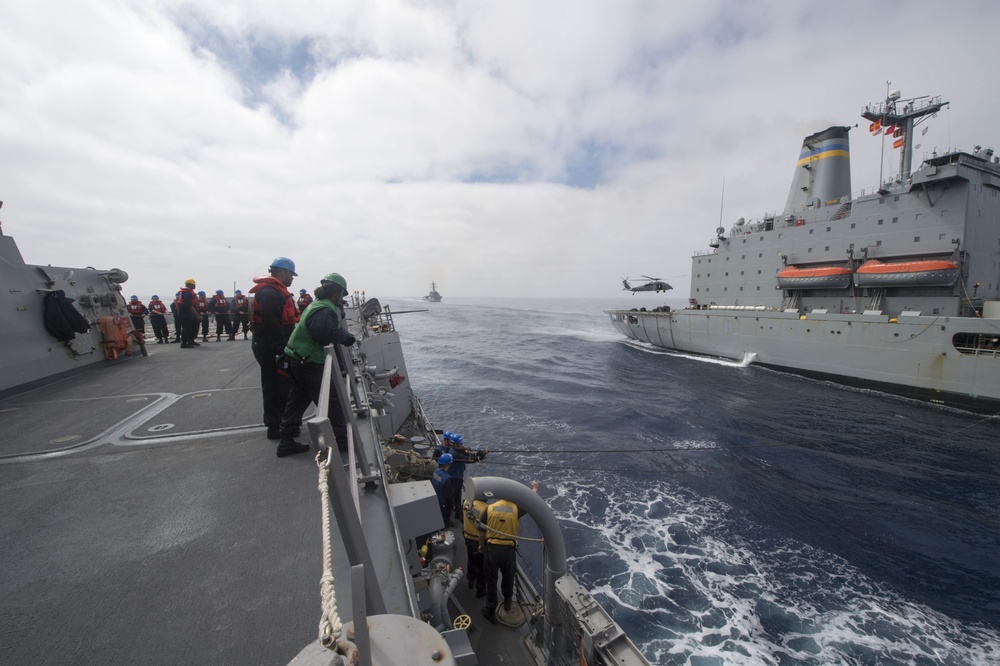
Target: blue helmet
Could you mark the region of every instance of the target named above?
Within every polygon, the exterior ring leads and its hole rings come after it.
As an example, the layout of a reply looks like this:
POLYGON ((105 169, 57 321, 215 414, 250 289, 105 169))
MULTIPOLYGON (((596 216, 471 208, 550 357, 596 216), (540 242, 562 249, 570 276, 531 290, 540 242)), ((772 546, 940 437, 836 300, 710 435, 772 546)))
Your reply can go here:
POLYGON ((463 445, 464 443, 464 437, 460 434, 454 434, 452 437, 452 442, 457 443, 455 444, 463 445))
POLYGON ((137 295, 131 295, 130 298, 130 300, 138 300, 138 299, 137 295))
POLYGON ((215 293, 220 296, 224 296, 224 291, 222 290, 217 290, 215 293))
POLYGON ((270 266, 271 270, 276 268, 288 270, 293 276, 297 276, 294 262, 290 259, 286 257, 277 257, 271 262, 270 266))
POLYGON ((438 464, 441 465, 451 464, 453 461, 452 455, 448 453, 443 453, 438 459, 438 464))
POLYGON ((151 299, 156 300, 160 299, 159 298, 159 296, 155 294, 154 293, 151 297, 151 299))
POLYGON ((206 292, 204 291, 201 291, 197 292, 199 296, 203 296, 202 297, 206 296, 206 292))
POLYGON ((442 439, 450 441, 452 436, 452 432, 448 431, 445 431, 442 436, 442 439))
POLYGON ((233 292, 237 295, 242 295, 242 291, 238 289, 233 292))
POLYGON ((303 288, 304 289, 300 289, 300 294, 307 294, 307 290, 303 288))

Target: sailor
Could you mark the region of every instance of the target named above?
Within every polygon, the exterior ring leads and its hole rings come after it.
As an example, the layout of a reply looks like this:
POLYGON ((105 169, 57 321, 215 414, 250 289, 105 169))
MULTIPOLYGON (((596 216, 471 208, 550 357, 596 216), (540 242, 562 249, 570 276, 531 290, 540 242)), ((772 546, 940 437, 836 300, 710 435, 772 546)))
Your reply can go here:
POLYGON ((160 344, 169 342, 169 335, 168 328, 165 316, 167 309, 166 305, 159 299, 158 295, 153 294, 148 307, 150 314, 150 320, 157 343, 160 344))
POLYGON ((198 329, 199 315, 196 305, 198 297, 194 290, 197 282, 192 278, 185 280, 184 287, 178 292, 177 311, 180 322, 180 333, 181 348, 192 348, 201 344, 196 341, 198 329))
POLYGON ((444 452, 437 460, 438 468, 434 471, 431 481, 438 499, 445 527, 452 527, 451 517, 453 506, 454 490, 454 480, 449 471, 453 461, 452 455, 444 452))
POLYGON ((202 339, 203 343, 208 341, 209 319, 209 303, 207 299, 205 291, 198 291, 195 307, 199 315, 199 320, 201 327, 202 339))
POLYGON ((243 292, 237 289, 234 293, 233 304, 233 308, 234 312, 233 316, 232 329, 233 339, 242 325, 243 338, 247 340, 248 326, 248 321, 249 299, 241 293, 243 292))
POLYGON ((471 507, 467 499, 462 505, 463 509, 463 536, 465 540, 467 552, 468 576, 468 585, 471 590, 475 586, 477 599, 487 595, 486 577, 484 555, 479 546, 479 532, 476 522, 482 520, 483 513, 487 506, 484 500, 473 500, 471 507))
POLYGON ((229 301, 225 296, 223 290, 217 290, 209 305, 209 311, 215 315, 216 325, 216 342, 221 341, 221 334, 225 332, 229 340, 234 340, 235 338, 230 320, 230 306, 229 301))
POLYGON ((468 455, 469 451, 464 447, 464 437, 460 434, 452 433, 450 440, 451 444, 449 451, 453 458, 453 464, 449 474, 457 481, 453 484, 453 496, 454 515, 455 519, 460 520, 461 516, 462 501, 461 497, 466 469, 466 465, 470 460, 468 455))
POLYGON ((149 313, 145 305, 140 301, 136 295, 132 295, 126 307, 131 319, 133 329, 144 333, 144 321, 143 317, 149 313))
POLYGON ((175 298, 171 303, 170 307, 174 322, 174 326, 175 336, 173 342, 178 344, 182 339, 182 331, 183 327, 180 309, 181 301, 181 292, 179 291, 175 293, 175 298))
POLYGON ((313 302, 312 296, 308 293, 306 289, 300 289, 300 295, 297 300, 297 307, 299 312, 303 313, 308 306, 313 302))
POLYGON ((267 430, 267 438, 271 440, 281 440, 280 427, 289 392, 289 381, 287 371, 278 367, 277 358, 284 353, 284 349, 298 319, 295 309, 294 300, 288 289, 296 275, 294 262, 286 257, 277 257, 270 264, 269 275, 253 278, 255 285, 249 292, 254 295, 252 318, 252 351, 261 371, 263 406, 263 420, 267 430))
MULTIPOLYGON (((317 297, 302 314, 284 349, 291 385, 285 409, 281 420, 280 435, 281 440, 277 452, 278 457, 309 451, 309 444, 296 442, 294 438, 301 425, 303 414, 311 402, 318 405, 324 375, 325 347, 330 344, 354 345, 356 338, 343 327, 343 317, 338 305, 347 288, 345 279, 336 272, 324 277, 315 292, 317 297)), ((327 411, 338 447, 342 452, 348 449, 347 424, 336 390, 331 387, 327 411)), ((334 377, 340 379, 339 367, 335 366, 334 377)))
MULTIPOLYGON (((487 590, 487 602, 482 611, 488 621, 497 624, 496 611, 498 603, 497 584, 499 576, 504 602, 504 610, 510 610, 514 594, 514 581, 516 565, 516 539, 521 510, 511 501, 500 499, 488 505, 480 520, 483 527, 479 533, 479 547, 484 556, 487 590)), ((539 482, 533 481, 532 490, 537 493, 539 482)))

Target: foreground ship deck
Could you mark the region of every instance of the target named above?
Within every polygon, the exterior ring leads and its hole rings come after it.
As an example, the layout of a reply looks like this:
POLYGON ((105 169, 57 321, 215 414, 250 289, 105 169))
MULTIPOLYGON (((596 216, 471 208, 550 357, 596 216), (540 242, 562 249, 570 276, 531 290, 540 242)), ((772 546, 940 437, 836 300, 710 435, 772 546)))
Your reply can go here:
MULTIPOLYGON (((1 582, 4 658, 12 663, 288 663, 326 664, 331 654, 318 647, 323 540, 316 462, 311 455, 278 458, 259 421, 259 371, 245 340, 182 349, 177 345, 151 345, 148 357, 102 367, 0 401, 0 528, 5 576, 1 582)), ((490 625, 480 615, 481 604, 460 580, 449 607, 451 620, 468 613, 472 625, 438 634, 418 618, 427 612, 428 594, 405 531, 421 528, 428 513, 412 514, 414 504, 399 503, 392 486, 379 482, 358 492, 357 509, 371 563, 365 574, 376 583, 385 614, 379 619, 371 601, 352 595, 352 554, 359 541, 340 536, 349 520, 332 525, 332 565, 339 613, 345 624, 366 604, 376 655, 388 644, 401 651, 382 663, 448 663, 447 654, 461 664, 523 664, 550 659, 527 639, 547 632, 539 618, 518 628, 490 625), (399 619, 416 624, 399 636, 399 619), (393 618, 388 635, 379 629, 384 618, 393 618)), ((586 649, 623 664, 646 664, 633 645, 570 576, 562 576, 555 585, 577 602, 575 618, 587 632, 586 649)), ((359 342, 371 363, 403 367, 395 332, 359 342)), ((383 452, 374 427, 357 428, 363 455, 379 467, 383 452)), ((358 416, 358 421, 389 420, 398 433, 397 412, 358 416)), ((424 481, 402 495, 426 496, 430 485, 424 481)), ((559 648, 576 654, 577 641, 572 637, 559 648)), ((429 522, 441 521, 434 501, 429 522)))

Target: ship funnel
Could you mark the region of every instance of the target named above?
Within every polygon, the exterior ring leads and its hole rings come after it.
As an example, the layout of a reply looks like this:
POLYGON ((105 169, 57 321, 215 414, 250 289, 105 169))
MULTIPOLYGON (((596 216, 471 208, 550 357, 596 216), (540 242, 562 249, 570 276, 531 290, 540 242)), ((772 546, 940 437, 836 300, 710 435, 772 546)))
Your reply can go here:
POLYGON ((851 193, 849 127, 843 126, 835 126, 804 138, 784 213, 792 214, 806 209, 818 199, 822 204, 839 202, 841 198, 851 193))

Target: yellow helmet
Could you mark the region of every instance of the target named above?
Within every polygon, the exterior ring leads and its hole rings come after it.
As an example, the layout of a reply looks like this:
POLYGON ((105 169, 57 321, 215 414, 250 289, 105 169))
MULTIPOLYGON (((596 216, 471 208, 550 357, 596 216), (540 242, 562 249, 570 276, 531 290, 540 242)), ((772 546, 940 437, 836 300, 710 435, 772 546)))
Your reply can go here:
POLYGON ((196 283, 196 281, 192 278, 188 278, 190 279, 185 280, 184 284, 187 285, 195 285, 196 283))

